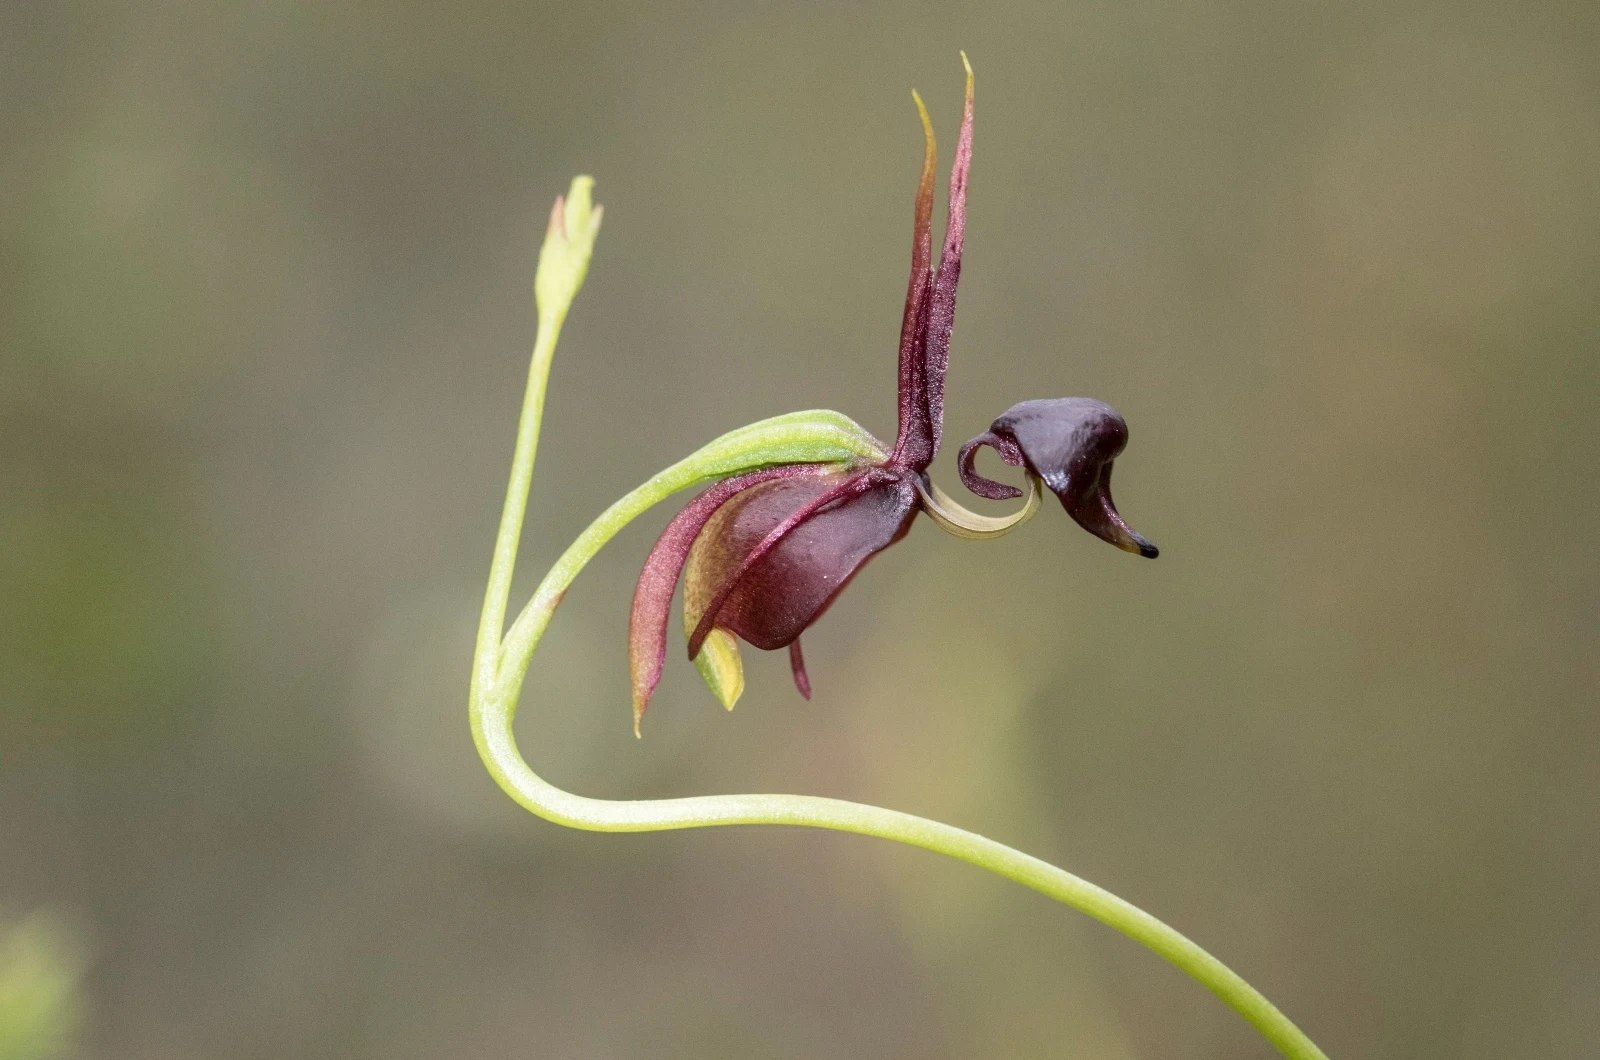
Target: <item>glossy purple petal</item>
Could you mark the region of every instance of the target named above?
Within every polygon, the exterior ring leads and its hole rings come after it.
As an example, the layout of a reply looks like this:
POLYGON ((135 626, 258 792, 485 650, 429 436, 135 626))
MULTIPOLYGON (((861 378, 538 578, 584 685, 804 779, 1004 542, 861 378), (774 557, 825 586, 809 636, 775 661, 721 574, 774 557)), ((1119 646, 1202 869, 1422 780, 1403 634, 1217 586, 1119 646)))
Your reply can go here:
POLYGON ((674 589, 694 541, 717 510, 738 492, 778 479, 832 474, 832 469, 824 464, 775 466, 723 480, 699 494, 672 519, 649 553, 635 590, 629 622, 629 651, 635 723, 641 718, 660 679, 665 658, 668 618, 674 589))
POLYGON ((968 442, 961 451, 962 479, 979 494, 987 496, 973 483, 997 486, 970 470, 972 454, 979 445, 991 444, 1006 458, 1007 447, 1014 447, 1030 471, 1058 496, 1066 511, 1087 531, 1124 550, 1153 559, 1159 553, 1156 546, 1130 527, 1117 512, 1109 490, 1113 461, 1126 445, 1129 431, 1123 418, 1110 406, 1087 397, 1023 401, 994 421, 989 431, 968 442))
POLYGON ((689 646, 691 659, 712 627, 725 628, 760 649, 772 650, 790 645, 820 615, 869 558, 905 535, 919 505, 913 479, 888 469, 874 468, 822 478, 804 477, 764 483, 739 493, 716 511, 690 551, 685 571, 685 623, 692 630, 689 646))

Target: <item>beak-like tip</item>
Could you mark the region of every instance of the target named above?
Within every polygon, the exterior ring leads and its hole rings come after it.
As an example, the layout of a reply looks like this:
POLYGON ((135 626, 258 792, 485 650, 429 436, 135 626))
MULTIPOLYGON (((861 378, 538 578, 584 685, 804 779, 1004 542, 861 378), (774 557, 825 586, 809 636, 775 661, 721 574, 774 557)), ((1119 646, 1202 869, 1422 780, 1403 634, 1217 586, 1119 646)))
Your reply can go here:
POLYGON ((1097 532, 1096 536, 1101 536, 1122 550, 1146 558, 1154 559, 1160 554, 1157 546, 1137 533, 1130 530, 1123 534, 1118 534, 1114 537, 1105 537, 1097 532))
POLYGON ((1124 551, 1147 558, 1155 558, 1160 554, 1157 546, 1135 530, 1120 516, 1111 500, 1109 493, 1103 484, 1091 494, 1075 503, 1070 503, 1067 496, 1063 496, 1063 506, 1075 521, 1088 532, 1124 551))

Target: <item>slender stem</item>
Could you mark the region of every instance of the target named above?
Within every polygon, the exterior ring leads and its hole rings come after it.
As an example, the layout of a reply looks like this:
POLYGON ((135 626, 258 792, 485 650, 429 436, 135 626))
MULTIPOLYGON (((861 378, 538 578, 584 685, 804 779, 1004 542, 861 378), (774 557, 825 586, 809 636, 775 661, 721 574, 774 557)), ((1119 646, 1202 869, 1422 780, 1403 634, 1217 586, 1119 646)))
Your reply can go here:
POLYGON ((499 645, 530 488, 537 449, 548 377, 556 344, 565 315, 565 310, 541 311, 523 405, 521 410, 508 489, 494 549, 475 653, 473 689, 487 688, 496 684, 500 662, 499 645))
POLYGON ((534 814, 563 826, 602 832, 633 832, 734 825, 780 825, 813 827, 880 837, 960 859, 1022 884, 1073 907, 1140 942, 1192 976, 1239 1013, 1289 1060, 1328 1060, 1324 1053, 1258 991, 1184 935, 1117 896, 1064 870, 992 840, 955 827, 889 809, 815 796, 758 794, 629 801, 598 800, 569 793, 543 780, 527 764, 514 741, 513 722, 528 663, 558 603, 583 566, 629 521, 673 492, 726 472, 759 425, 731 434, 662 472, 611 506, 570 546, 546 576, 504 640, 499 643, 530 485, 548 372, 562 315, 541 314, 504 511, 496 543, 473 671, 469 708, 473 739, 489 772, 508 795, 534 814))

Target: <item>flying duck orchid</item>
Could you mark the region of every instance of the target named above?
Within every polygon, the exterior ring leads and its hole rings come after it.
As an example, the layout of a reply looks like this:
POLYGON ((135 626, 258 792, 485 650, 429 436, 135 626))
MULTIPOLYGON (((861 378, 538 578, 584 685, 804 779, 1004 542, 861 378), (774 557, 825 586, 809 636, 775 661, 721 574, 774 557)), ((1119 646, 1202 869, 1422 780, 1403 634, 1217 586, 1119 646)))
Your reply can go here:
POLYGON ((1109 495, 1112 463, 1127 442, 1127 425, 1111 407, 1086 398, 1023 401, 960 448, 959 477, 978 496, 1001 500, 1023 492, 979 475, 974 458, 984 445, 1025 474, 1028 489, 1020 511, 997 519, 966 511, 935 486, 926 474, 940 447, 944 385, 964 233, 966 182, 971 157, 972 75, 968 66, 964 112, 951 182, 948 227, 937 271, 932 269, 930 228, 935 154, 932 130, 919 98, 927 146, 916 198, 912 262, 899 351, 899 421, 894 446, 886 446, 840 412, 811 410, 765 419, 724 434, 650 477, 602 511, 557 559, 508 628, 505 621, 528 500, 550 368, 560 330, 586 273, 601 219, 590 176, 577 176, 552 210, 533 283, 538 325, 473 660, 467 706, 475 745, 491 776, 516 803, 558 825, 600 832, 639 832, 746 825, 800 826, 876 836, 969 862, 1075 907, 1147 946, 1202 983, 1256 1027, 1289 1060, 1328 1060, 1325 1054, 1259 992, 1184 935, 1134 906, 1073 874, 970 831, 883 807, 809 795, 735 794, 621 801, 583 797, 540 778, 519 751, 514 722, 528 666, 553 614, 584 566, 631 521, 683 489, 707 487, 674 517, 651 551, 636 589, 630 625, 635 728, 662 673, 671 600, 681 577, 689 653, 715 694, 730 708, 744 686, 738 641, 768 650, 788 646, 799 691, 810 693, 798 639, 872 556, 905 535, 919 511, 958 537, 985 538, 1008 532, 1036 511, 1047 488, 1084 529, 1125 550, 1154 558, 1157 549, 1123 522, 1109 495))
POLYGON ((944 393, 964 239, 967 185, 972 153, 973 76, 967 64, 965 101, 950 180, 947 225, 937 269, 931 262, 931 220, 937 146, 926 108, 914 92, 926 142, 915 202, 912 259, 899 343, 897 435, 889 448, 843 417, 833 414, 858 441, 848 459, 819 462, 782 462, 747 469, 712 484, 674 517, 650 552, 634 594, 629 635, 635 731, 662 674, 671 599, 681 575, 688 651, 713 692, 730 710, 744 688, 737 641, 768 651, 788 647, 795 684, 803 697, 811 695, 799 639, 873 556, 905 536, 919 511, 958 537, 987 538, 1006 533, 1034 514, 1047 487, 1081 527, 1124 550, 1154 558, 1158 549, 1126 524, 1112 503, 1109 487, 1112 462, 1128 441, 1126 422, 1108 405, 1086 398, 1023 401, 960 449, 958 473, 971 492, 989 499, 1021 498, 1023 491, 979 476, 974 463, 977 449, 987 444, 1009 465, 1024 468, 1030 486, 1024 508, 1006 519, 966 511, 932 483, 927 472, 941 445, 944 393))

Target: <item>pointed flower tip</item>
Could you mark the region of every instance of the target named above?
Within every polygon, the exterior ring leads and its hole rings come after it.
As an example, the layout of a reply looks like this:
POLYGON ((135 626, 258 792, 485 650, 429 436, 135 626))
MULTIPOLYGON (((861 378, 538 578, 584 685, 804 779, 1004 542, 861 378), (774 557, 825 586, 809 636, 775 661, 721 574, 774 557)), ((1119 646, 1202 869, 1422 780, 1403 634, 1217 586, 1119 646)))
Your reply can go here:
POLYGON ((592 212, 592 195, 595 182, 594 177, 587 175, 579 175, 573 178, 566 197, 574 215, 580 217, 592 212))
POLYGON ((694 657, 695 664, 711 692, 728 711, 733 710, 744 689, 745 683, 738 643, 734 636, 724 629, 713 628, 702 643, 700 652, 694 657))
POLYGON ((959 52, 967 77, 967 88, 969 93, 971 92, 973 79, 973 70, 965 50, 959 52))
POLYGON ((931 120, 925 104, 918 91, 914 87, 911 91, 911 95, 918 110, 920 119, 928 142, 933 142, 934 136, 931 120))
POLYGON ((564 238, 575 241, 585 241, 591 250, 602 219, 603 207, 593 203, 592 195, 595 182, 591 176, 581 175, 574 178, 565 199, 563 211, 564 238))
POLYGON ((802 698, 809 701, 812 695, 812 691, 803 656, 800 640, 798 636, 789 646, 790 660, 793 678, 797 689, 802 698))

